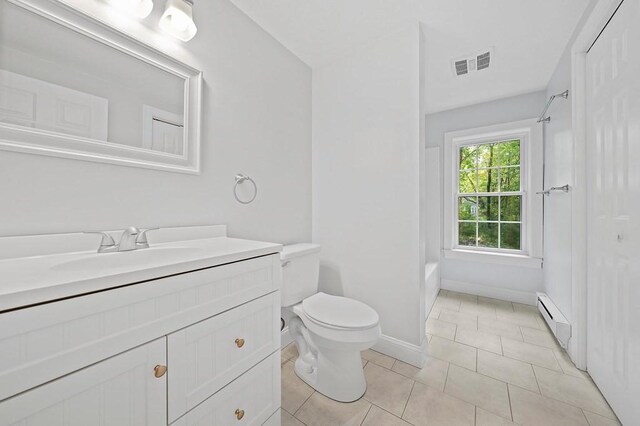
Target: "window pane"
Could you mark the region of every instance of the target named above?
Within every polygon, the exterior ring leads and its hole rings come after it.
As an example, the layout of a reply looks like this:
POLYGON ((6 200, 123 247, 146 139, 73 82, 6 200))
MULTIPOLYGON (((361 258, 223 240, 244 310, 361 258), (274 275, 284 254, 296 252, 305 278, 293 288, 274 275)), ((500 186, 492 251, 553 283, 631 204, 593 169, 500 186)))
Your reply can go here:
POLYGON ((521 140, 513 140, 463 146, 459 147, 458 218, 458 245, 464 247, 500 248, 510 250, 522 250, 522 210, 523 196, 507 194, 521 191, 521 140), (481 192, 488 194, 480 196, 481 192))
POLYGON ((500 199, 500 221, 514 221, 518 222, 521 221, 521 196, 501 196, 500 199))
POLYGON ((471 145, 469 146, 464 146, 460 148, 460 165, 459 170, 471 169, 476 169, 476 163, 477 145, 471 145))
POLYGON ((478 170, 478 192, 498 192, 499 169, 495 168, 496 169, 482 169, 478 170))
POLYGON ((477 208, 477 197, 459 197, 459 220, 476 220, 477 208))
POLYGON ((479 222, 478 225, 478 246, 483 247, 498 248, 498 223, 487 223, 479 222))
POLYGON ((476 246, 476 223, 474 222, 470 223, 466 222, 459 222, 459 245, 464 246, 476 246))
POLYGON ((510 249, 521 250, 521 224, 502 223, 501 226, 501 248, 510 249))
POLYGON ((498 165, 498 144, 484 144, 478 146, 478 167, 481 168, 493 167, 498 165))
POLYGON ((500 160, 500 166, 520 165, 520 140, 514 140, 512 141, 504 142, 499 144, 500 160))
POLYGON ((500 179, 501 183, 500 192, 516 192, 520 191, 520 167, 510 167, 508 168, 500 168, 500 179))
POLYGON ((459 177, 459 193, 473 193, 477 192, 476 189, 476 173, 475 169, 474 171, 461 171, 459 177))
POLYGON ((499 212, 498 205, 498 196, 486 196, 484 197, 479 197, 478 200, 479 205, 478 212, 478 220, 498 221, 499 212))

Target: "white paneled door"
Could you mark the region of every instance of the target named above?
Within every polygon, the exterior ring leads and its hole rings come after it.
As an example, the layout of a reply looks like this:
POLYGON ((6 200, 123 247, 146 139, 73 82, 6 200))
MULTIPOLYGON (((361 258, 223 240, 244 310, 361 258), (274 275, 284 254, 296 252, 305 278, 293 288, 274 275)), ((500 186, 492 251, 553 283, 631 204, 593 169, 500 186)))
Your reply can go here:
POLYGON ((588 371, 624 425, 638 424, 640 420, 640 24, 640 0, 625 0, 587 55, 587 194, 588 306, 587 357, 588 371))

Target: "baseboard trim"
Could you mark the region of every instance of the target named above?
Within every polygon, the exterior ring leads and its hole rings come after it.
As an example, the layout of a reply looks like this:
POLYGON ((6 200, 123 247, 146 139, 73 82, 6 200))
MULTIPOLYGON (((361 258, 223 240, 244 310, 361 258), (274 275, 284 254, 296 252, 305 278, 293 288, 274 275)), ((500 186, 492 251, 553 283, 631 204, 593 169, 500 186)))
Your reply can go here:
POLYGON ((372 349, 419 368, 423 367, 426 361, 427 353, 427 340, 425 335, 420 346, 411 344, 406 342, 383 334, 372 349))
POLYGON ((519 303, 536 306, 536 292, 527 292, 509 289, 488 286, 445 279, 441 279, 441 289, 465 293, 480 296, 494 298, 519 303))
POLYGON ((285 327, 281 332, 281 348, 283 348, 293 342, 293 340, 289 332, 288 327, 289 326, 285 326, 285 327))

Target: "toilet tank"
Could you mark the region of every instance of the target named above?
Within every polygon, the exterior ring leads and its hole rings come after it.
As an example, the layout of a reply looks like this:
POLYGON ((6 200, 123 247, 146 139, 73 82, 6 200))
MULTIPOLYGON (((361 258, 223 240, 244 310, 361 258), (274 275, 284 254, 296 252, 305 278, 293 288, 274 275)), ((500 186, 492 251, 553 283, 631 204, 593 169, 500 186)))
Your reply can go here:
POLYGON ((304 243, 302 244, 286 245, 280 254, 282 269, 282 276, 281 303, 283 307, 291 306, 318 292, 319 260, 320 246, 316 244, 304 243))

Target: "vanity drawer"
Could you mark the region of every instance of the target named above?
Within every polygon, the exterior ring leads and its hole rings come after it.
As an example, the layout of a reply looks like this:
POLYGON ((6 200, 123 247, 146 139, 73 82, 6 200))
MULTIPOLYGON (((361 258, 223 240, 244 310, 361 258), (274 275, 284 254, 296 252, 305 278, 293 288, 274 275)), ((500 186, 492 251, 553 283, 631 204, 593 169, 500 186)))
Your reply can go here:
POLYGON ((171 426, 192 426, 201 425, 224 426, 237 424, 242 425, 261 425, 270 419, 280 406, 281 393, 280 374, 280 354, 276 352, 199 405, 175 422, 171 426))
POLYGON ((168 406, 169 422, 174 421, 191 409, 204 401, 260 361, 279 349, 280 345, 280 332, 279 328, 280 306, 279 291, 263 297, 179 331, 168 336, 168 361, 169 365, 168 406))
POLYGON ((279 289, 280 283, 280 257, 275 254, 168 277, 0 314, 0 400, 4 399, 149 341, 176 331, 279 289))

